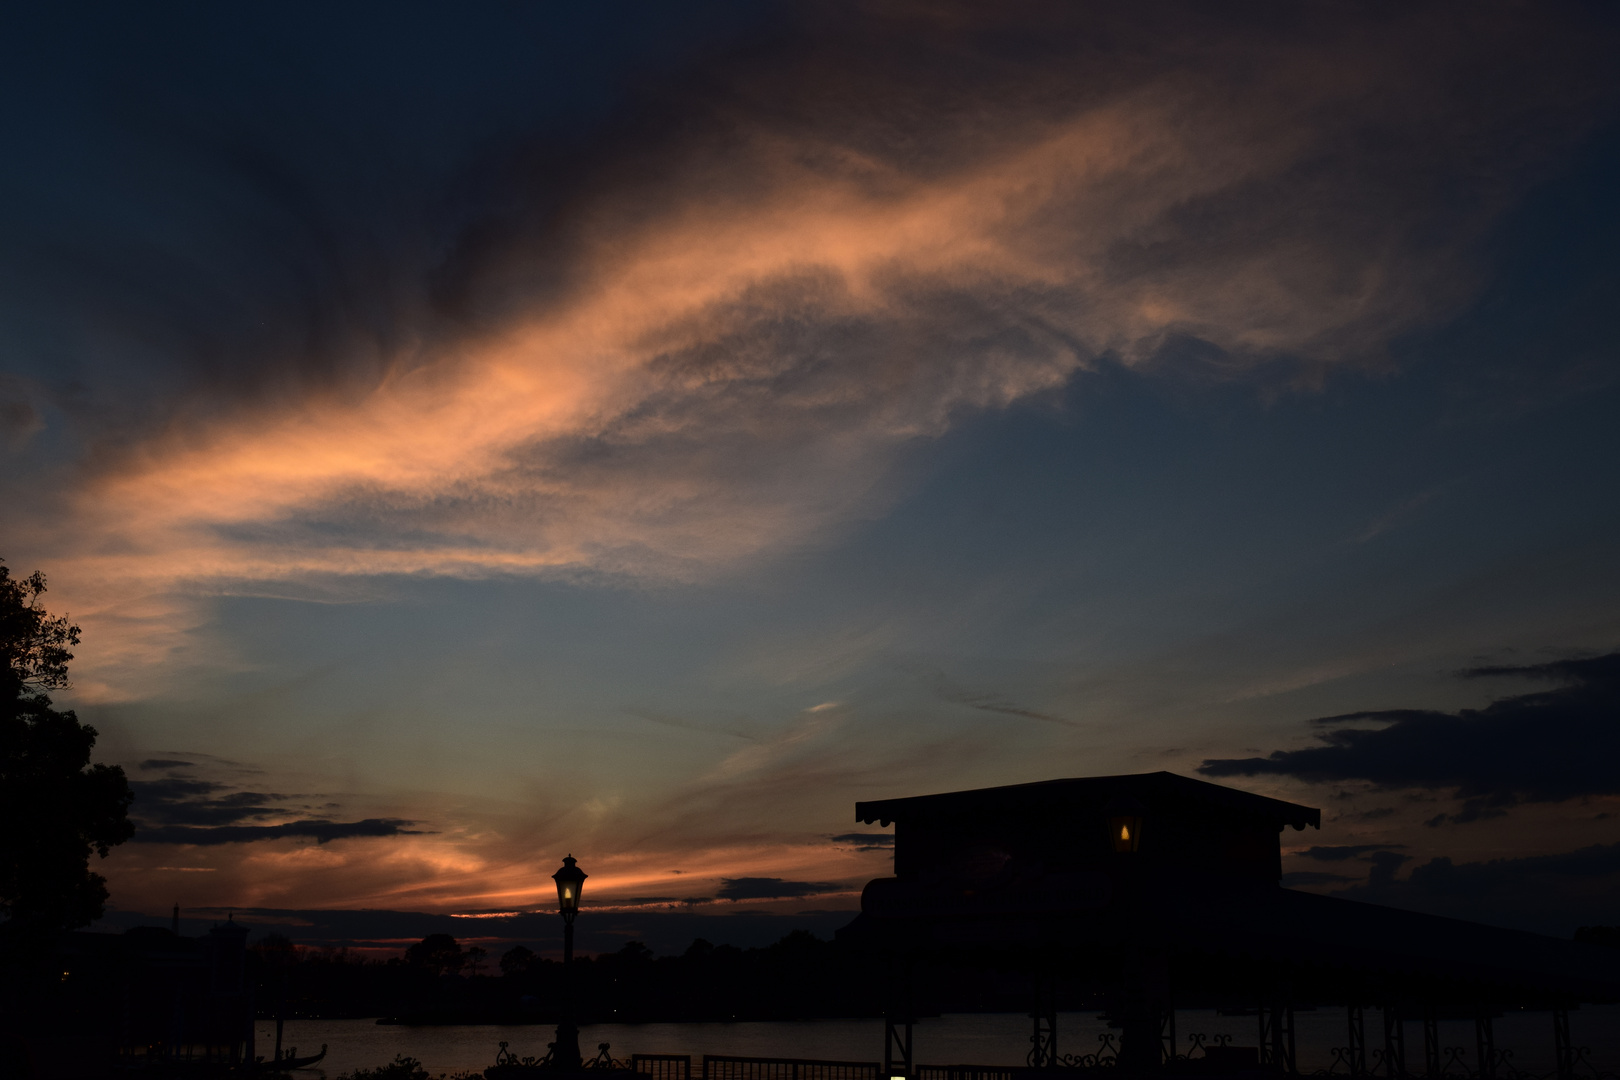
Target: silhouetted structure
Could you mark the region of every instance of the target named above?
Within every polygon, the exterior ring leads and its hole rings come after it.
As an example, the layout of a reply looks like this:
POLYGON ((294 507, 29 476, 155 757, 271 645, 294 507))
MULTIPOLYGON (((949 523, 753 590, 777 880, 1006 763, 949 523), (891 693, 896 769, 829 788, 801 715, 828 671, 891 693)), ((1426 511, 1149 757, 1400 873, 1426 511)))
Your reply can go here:
POLYGON ((862 913, 839 938, 887 957, 895 980, 884 1053, 889 1075, 913 1074, 910 989, 920 968, 964 968, 1020 972, 1030 980, 1034 1022, 1029 1065, 1049 1067, 1081 1061, 1058 1052, 1056 988, 1102 1003, 1121 1034, 1117 1063, 1134 1073, 1151 1072, 1174 1060, 1174 1006, 1249 1006, 1258 1010, 1256 1063, 1294 1072, 1293 1003, 1310 1002, 1350 1005, 1350 1072, 1366 1076, 1375 1062, 1391 1078, 1406 1074, 1405 1022, 1422 1021, 1425 1074, 1438 1075, 1437 1016, 1475 1016, 1481 1076, 1494 1075, 1491 1018, 1504 1006, 1553 1008, 1561 1076, 1573 1070, 1565 1010, 1576 1003, 1620 1000, 1620 956, 1603 948, 1281 888, 1281 830, 1320 826, 1320 811, 1164 772, 1064 780, 856 804, 857 821, 895 823, 895 877, 870 881, 862 895, 862 913), (1383 1008, 1382 1046, 1370 1054, 1359 1016, 1367 1004, 1383 1008))
POLYGON ((103 1067, 115 1060, 129 1067, 186 1061, 234 1065, 254 1060, 254 990, 247 972, 246 940, 250 931, 229 919, 199 938, 183 937, 166 927, 138 927, 117 935, 80 932, 65 935, 57 953, 63 970, 45 999, 30 1003, 41 1018, 35 1064, 47 1074, 73 1071, 72 1065, 46 1057, 69 1052, 77 1065, 103 1067))

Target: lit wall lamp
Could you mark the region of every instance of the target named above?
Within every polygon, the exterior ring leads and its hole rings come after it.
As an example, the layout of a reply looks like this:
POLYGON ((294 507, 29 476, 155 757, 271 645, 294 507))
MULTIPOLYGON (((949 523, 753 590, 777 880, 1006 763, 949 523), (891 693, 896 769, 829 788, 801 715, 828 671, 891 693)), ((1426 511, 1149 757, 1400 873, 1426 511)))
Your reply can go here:
POLYGON ((1133 853, 1139 850, 1145 812, 1145 807, 1134 799, 1120 798, 1110 802, 1105 810, 1108 826, 1109 842, 1116 853, 1133 853))

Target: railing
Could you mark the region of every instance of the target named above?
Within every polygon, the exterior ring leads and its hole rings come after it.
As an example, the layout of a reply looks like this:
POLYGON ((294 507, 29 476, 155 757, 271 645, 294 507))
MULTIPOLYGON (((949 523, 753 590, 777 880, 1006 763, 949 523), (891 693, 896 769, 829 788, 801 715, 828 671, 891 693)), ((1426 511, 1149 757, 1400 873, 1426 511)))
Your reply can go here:
POLYGON ((704 1055, 702 1061, 702 1080, 882 1080, 882 1068, 879 1063, 783 1058, 761 1058, 725 1055, 704 1055))
POLYGON ((691 1080, 691 1056, 670 1054, 638 1054, 631 1055, 630 1067, 633 1072, 650 1077, 654 1080, 691 1080))
MULTIPOLYGON (((1383 1048, 1372 1048, 1366 1068, 1358 1069, 1355 1047, 1331 1047, 1332 1061, 1327 1067, 1301 1072, 1297 1075, 1342 1080, 1524 1080, 1620 1080, 1620 1074, 1596 1068, 1590 1060, 1590 1047, 1570 1045, 1564 1052, 1564 1058, 1551 1072, 1536 1073, 1515 1066, 1513 1050, 1490 1048, 1483 1070, 1470 1060, 1470 1050, 1463 1046, 1441 1046, 1436 1042, 1432 1054, 1435 1064, 1418 1071, 1406 1070, 1400 1061, 1388 1062, 1383 1048)), ((1208 1062, 1217 1072, 1225 1067, 1249 1067, 1249 1056, 1258 1057, 1259 1048, 1230 1046, 1231 1036, 1194 1033, 1188 1035, 1188 1053, 1175 1055, 1175 1061, 1208 1062), (1237 1053, 1245 1055, 1242 1063, 1230 1057, 1237 1053)), ((920 1080, 957 1080, 942 1076, 924 1078, 920 1080)))
MULTIPOLYGON (((1331 1065, 1297 1075, 1340 1080, 1620 1080, 1620 1074, 1600 1070, 1591 1063, 1589 1048, 1567 1044, 1567 1035, 1561 1044, 1559 1064, 1552 1073, 1533 1073, 1516 1067, 1512 1051, 1484 1043, 1489 1058, 1481 1070, 1466 1047, 1433 1045, 1433 1065, 1420 1071, 1407 1071, 1401 1062, 1388 1062, 1382 1048, 1374 1048, 1364 1057, 1352 1046, 1332 1047, 1331 1065)), ((651 1080, 887 1080, 879 1063, 787 1058, 766 1058, 725 1055, 703 1055, 699 1076, 694 1079, 691 1055, 633 1054, 627 1065, 632 1071, 651 1080)), ((1189 1033, 1187 1053, 1175 1053, 1168 1064, 1174 1074, 1178 1062, 1210 1074, 1254 1071, 1261 1055, 1258 1047, 1231 1045, 1232 1035, 1189 1033)), ((1020 1080, 1048 1070, 1020 1066, 959 1065, 915 1065, 911 1080, 1020 1080)), ((1059 1057, 1058 1068, 1080 1072, 1117 1067, 1117 1051, 1112 1033, 1102 1034, 1096 1054, 1059 1057)), ((613 1067, 604 1044, 596 1065, 613 1067)))
POLYGON ((1013 1067, 962 1065, 937 1066, 921 1065, 916 1068, 916 1080, 1013 1080, 1018 1073, 1026 1070, 1013 1067))
MULTIPOLYGON (((631 1070, 652 1080, 885 1080, 879 1063, 704 1054, 699 1075, 694 1079, 691 1055, 634 1054, 628 1063, 631 1070)), ((1496 1050, 1487 1071, 1472 1067, 1465 1047, 1443 1047, 1444 1064, 1435 1080, 1566 1080, 1557 1072, 1540 1075, 1514 1067, 1512 1050, 1496 1050)), ((1174 1055, 1178 1062, 1207 1062, 1213 1073, 1254 1070, 1259 1052, 1255 1047, 1230 1046, 1231 1036, 1192 1033, 1187 1036, 1188 1053, 1174 1055)), ((1018 1080, 1043 1071, 1022 1066, 917 1065, 911 1080, 1018 1080)), ((1390 1074, 1381 1050, 1374 1050, 1366 1073, 1353 1072, 1353 1056, 1349 1047, 1334 1047, 1332 1064, 1299 1075, 1342 1080, 1384 1080, 1390 1074)), ((1079 1071, 1113 1067, 1117 1061, 1110 1038, 1105 1035, 1098 1054, 1061 1058, 1059 1067, 1079 1071)), ((1620 1075, 1595 1069, 1588 1059, 1589 1049, 1572 1046, 1567 1065, 1572 1080, 1620 1080, 1620 1075)), ((1395 1074, 1414 1080, 1427 1080, 1419 1073, 1402 1074, 1398 1069, 1395 1074)))

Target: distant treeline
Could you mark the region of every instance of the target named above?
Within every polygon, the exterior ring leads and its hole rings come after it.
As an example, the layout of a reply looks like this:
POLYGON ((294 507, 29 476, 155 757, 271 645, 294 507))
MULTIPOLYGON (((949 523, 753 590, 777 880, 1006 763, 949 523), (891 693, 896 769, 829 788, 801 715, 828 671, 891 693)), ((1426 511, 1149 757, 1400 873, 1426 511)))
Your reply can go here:
POLYGON ((818 1017, 876 1016, 881 1013, 882 986, 868 959, 805 931, 796 931, 767 947, 744 949, 697 940, 680 956, 655 957, 643 943, 631 941, 614 954, 576 958, 566 987, 563 965, 519 945, 496 957, 477 947, 464 948, 449 935, 432 934, 397 958, 373 961, 343 949, 300 948, 279 934, 270 934, 251 948, 261 1017, 385 1017, 408 1023, 519 1022, 555 1023, 569 994, 579 1023, 610 1022, 754 1020, 818 1017))
MULTIPOLYGON (((343 949, 300 947, 278 933, 267 936, 249 949, 259 1013, 263 1018, 387 1018, 404 1023, 555 1023, 570 999, 578 1023, 711 1021, 880 1016, 896 973, 876 958, 796 930, 770 946, 744 949, 696 940, 679 956, 655 957, 644 944, 632 940, 615 953, 577 958, 565 984, 563 965, 519 945, 495 956, 478 947, 464 947, 447 934, 431 934, 395 958, 377 961, 343 949)), ((996 970, 962 971, 946 968, 913 971, 912 1004, 921 1015, 941 1011, 1008 1011, 1028 1008, 1031 991, 1027 976, 996 970)), ((1080 986, 1060 988, 1061 1005, 1066 1009, 1103 1007, 1103 1000, 1080 986)), ((1575 940, 1620 947, 1620 927, 1581 927, 1575 940)), ((1232 1001, 1248 1001, 1240 991, 1232 1001)))

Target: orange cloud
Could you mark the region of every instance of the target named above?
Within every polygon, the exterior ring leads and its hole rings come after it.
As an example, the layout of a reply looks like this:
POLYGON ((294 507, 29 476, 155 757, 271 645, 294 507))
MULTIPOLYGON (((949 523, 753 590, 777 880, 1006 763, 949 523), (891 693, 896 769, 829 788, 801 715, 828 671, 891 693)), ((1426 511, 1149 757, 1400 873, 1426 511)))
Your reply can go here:
POLYGON ((1089 46, 1085 27, 1054 7, 1054 40, 1070 42, 1016 68, 972 57, 967 23, 903 9, 873 17, 871 35, 944 57, 919 87, 897 82, 880 67, 852 69, 824 39, 785 74, 738 68, 731 102, 778 94, 777 110, 711 106, 704 137, 658 143, 655 181, 643 154, 601 166, 599 190, 571 204, 561 240, 522 232, 467 287, 489 289, 494 317, 396 349, 379 379, 195 415, 99 459, 31 544, 50 548, 57 585, 97 642, 86 679, 117 697, 118 669, 160 662, 195 619, 185 598, 386 576, 602 573, 683 580, 811 542, 887 499, 886 466, 910 442, 944 433, 958 418, 1056 389, 1103 356, 1148 365, 1176 338, 1202 341, 1226 378, 1282 357, 1309 368, 1368 361, 1391 335, 1446 310, 1468 288, 1459 257, 1507 189, 1486 191, 1475 217, 1455 220, 1443 244, 1420 238, 1441 198, 1430 189, 1444 168, 1393 176, 1377 153, 1344 154, 1341 143, 1371 129, 1395 139, 1437 138, 1436 154, 1491 137, 1490 125, 1459 110, 1459 71, 1514 30, 1484 25, 1439 50, 1421 13, 1394 27, 1370 18, 1280 35, 1216 28, 1207 39, 1136 26, 1160 52, 1134 65, 1089 46), (511 284, 527 268, 557 263, 565 286, 526 296, 511 284))

